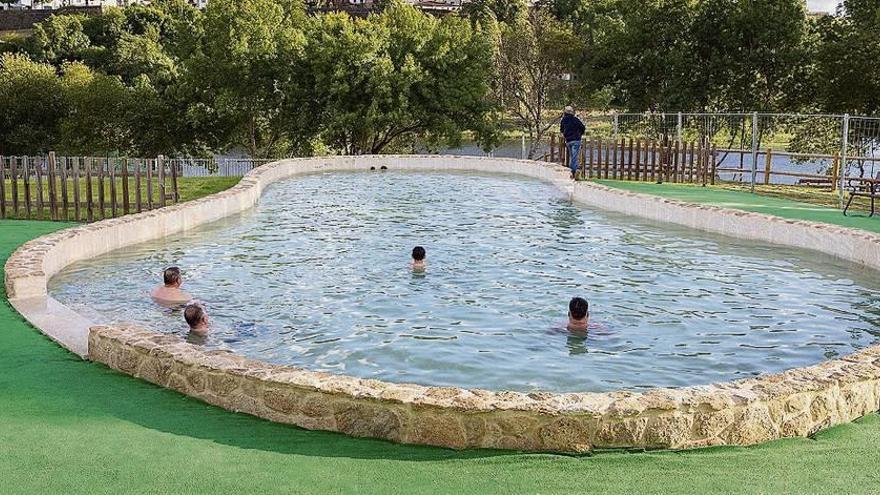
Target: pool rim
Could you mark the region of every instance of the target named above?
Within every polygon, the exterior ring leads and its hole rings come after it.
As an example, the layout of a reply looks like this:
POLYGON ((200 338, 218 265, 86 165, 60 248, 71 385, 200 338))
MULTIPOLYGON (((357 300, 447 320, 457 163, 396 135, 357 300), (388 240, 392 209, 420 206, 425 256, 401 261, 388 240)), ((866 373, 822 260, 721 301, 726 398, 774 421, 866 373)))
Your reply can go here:
POLYGON ((386 165, 391 169, 465 170, 526 175, 553 184, 575 201, 639 217, 737 237, 815 250, 880 270, 880 235, 837 226, 685 202, 620 190, 589 182, 572 183, 565 168, 540 162, 479 157, 383 155, 351 157, 322 157, 285 160, 261 166, 244 177, 235 187, 205 198, 152 211, 70 228, 25 243, 7 260, 5 282, 10 303, 37 327, 68 349, 114 368, 224 407, 281 422, 403 442, 459 448, 480 447, 579 452, 599 447, 684 448, 726 444, 748 445, 786 436, 805 436, 880 409, 880 343, 844 357, 778 373, 720 383, 678 388, 657 388, 642 392, 569 393, 491 391, 390 383, 269 364, 215 351, 204 351, 177 338, 124 325, 96 326, 75 319, 74 313, 47 295, 47 280, 70 263, 139 242, 163 237, 254 207, 266 186, 280 179, 321 171, 356 170, 386 165), (323 406, 305 404, 303 396, 323 406))

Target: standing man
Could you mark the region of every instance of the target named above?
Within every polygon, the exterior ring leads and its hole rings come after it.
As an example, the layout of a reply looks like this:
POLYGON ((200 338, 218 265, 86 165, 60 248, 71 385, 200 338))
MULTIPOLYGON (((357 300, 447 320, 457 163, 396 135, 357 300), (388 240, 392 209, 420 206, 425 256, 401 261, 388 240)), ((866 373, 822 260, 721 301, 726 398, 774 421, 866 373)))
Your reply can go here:
POLYGON ((578 117, 574 115, 574 110, 572 106, 565 106, 564 113, 560 125, 560 131, 563 135, 565 140, 569 156, 569 166, 571 170, 571 178, 576 179, 579 163, 579 158, 578 156, 581 145, 581 140, 586 129, 584 124, 578 117))

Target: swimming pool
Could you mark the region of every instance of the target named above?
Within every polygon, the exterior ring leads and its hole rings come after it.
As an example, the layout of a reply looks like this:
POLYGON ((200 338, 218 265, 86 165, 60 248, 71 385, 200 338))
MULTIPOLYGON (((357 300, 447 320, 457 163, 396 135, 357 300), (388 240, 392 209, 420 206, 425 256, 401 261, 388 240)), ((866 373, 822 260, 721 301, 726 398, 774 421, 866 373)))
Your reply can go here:
POLYGON ((749 242, 633 219, 571 204, 551 185, 522 177, 448 173, 362 172, 317 174, 275 183, 265 192, 258 209, 190 231, 176 238, 153 241, 70 266, 50 282, 50 293, 65 304, 98 321, 135 321, 154 329, 185 331, 181 315, 156 307, 145 297, 166 265, 179 265, 184 269, 185 288, 206 303, 215 330, 205 346, 225 348, 261 360, 389 381, 513 390, 596 391, 708 383, 803 366, 852 352, 877 341, 880 318, 880 290, 863 268, 812 252, 749 242), (563 329, 567 301, 575 294, 589 298, 594 328, 586 335, 573 335, 563 329), (429 268, 426 276, 415 276, 407 270, 409 251, 416 243, 427 247, 429 268))

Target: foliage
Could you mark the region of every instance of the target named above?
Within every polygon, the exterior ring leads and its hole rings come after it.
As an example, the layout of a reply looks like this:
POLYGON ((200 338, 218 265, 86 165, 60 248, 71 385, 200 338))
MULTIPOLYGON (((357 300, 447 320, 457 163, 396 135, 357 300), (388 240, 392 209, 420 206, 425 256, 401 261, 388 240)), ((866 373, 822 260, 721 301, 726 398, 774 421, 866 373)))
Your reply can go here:
POLYGON ((820 40, 816 55, 816 80, 817 96, 824 109, 835 112, 873 115, 880 112, 880 44, 877 37, 880 32, 880 3, 870 0, 846 0, 844 3, 846 16, 829 17, 822 20, 817 27, 818 36, 820 40))
POLYGON ((491 44, 464 20, 449 16, 440 20, 424 15, 412 7, 396 4, 367 19, 354 19, 342 14, 332 14, 315 19, 311 41, 306 54, 307 72, 315 78, 312 92, 318 111, 315 115, 323 140, 344 153, 379 153, 389 147, 406 147, 417 137, 433 141, 456 142, 465 129, 485 131, 486 116, 492 109, 488 96, 491 65, 491 44))
POLYGON ((47 152, 57 143, 59 128, 62 117, 66 112, 66 104, 61 91, 61 85, 53 67, 31 61, 27 56, 16 54, 0 54, 0 106, 3 110, 0 114, 0 149, 5 154, 30 154, 47 152))
POLYGON ((526 16, 529 8, 527 4, 524 0, 472 0, 462 5, 462 15, 469 18, 474 23, 485 23, 495 21, 511 25, 526 16))
POLYGON ((281 109, 297 96, 281 90, 297 75, 297 67, 306 42, 303 30, 306 19, 303 4, 296 0, 217 0, 210 3, 205 13, 204 29, 212 35, 204 37, 200 51, 186 62, 185 86, 191 97, 191 114, 212 138, 211 144, 220 149, 225 143, 243 146, 253 158, 287 154, 296 144, 301 136, 296 132, 286 135, 281 109))
MULTIPOLYGON (((565 104, 592 109, 618 108, 633 111, 728 111, 880 113, 880 42, 880 7, 875 0, 848 0, 836 16, 807 17, 803 0, 545 0, 530 8, 523 0, 475 0, 465 5, 461 16, 432 17, 395 0, 380 1, 380 13, 357 19, 342 13, 308 14, 301 0, 212 0, 204 13, 183 0, 155 0, 146 5, 107 9, 101 16, 55 15, 36 25, 29 39, 9 35, 0 39, 0 54, 6 53, 0 72, 4 113, 0 118, 0 153, 34 153, 48 149, 133 154, 199 154, 239 148, 256 157, 326 153, 371 153, 412 150, 416 143, 432 148, 457 142, 465 132, 476 137, 487 151, 498 142, 502 122, 514 124, 530 136, 533 154, 565 104)), ((771 129, 789 133, 800 147, 824 148, 835 132, 829 127, 820 134, 809 129, 771 129)), ((730 139, 746 140, 745 126, 724 128, 730 139)))
POLYGON ((536 10, 512 25, 503 27, 495 59, 497 80, 495 86, 496 97, 502 106, 512 114, 520 126, 525 129, 530 139, 529 157, 533 158, 544 136, 558 120, 558 116, 548 117, 548 111, 563 105, 568 87, 562 75, 570 71, 579 49, 577 37, 563 24, 544 12, 536 10))
POLYGON ((707 0, 698 2, 688 0, 554 0, 547 6, 557 17, 570 24, 586 44, 578 64, 579 84, 585 93, 610 89, 615 106, 634 111, 655 111, 748 110, 771 111, 791 108, 790 98, 798 93, 797 83, 804 80, 805 63, 806 19, 803 2, 799 0, 707 0))

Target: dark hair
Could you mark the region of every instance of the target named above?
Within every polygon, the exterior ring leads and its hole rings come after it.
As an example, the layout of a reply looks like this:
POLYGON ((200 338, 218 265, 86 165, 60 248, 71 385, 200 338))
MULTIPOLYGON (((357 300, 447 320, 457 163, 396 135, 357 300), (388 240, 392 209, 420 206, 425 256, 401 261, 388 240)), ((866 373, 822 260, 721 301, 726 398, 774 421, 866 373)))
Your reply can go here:
POLYGON ((588 301, 583 298, 579 297, 574 297, 569 304, 569 312, 571 317, 577 320, 581 320, 585 318, 589 311, 589 305, 588 301))
POLYGON ((421 261, 425 259, 426 255, 426 251, 424 247, 420 246, 417 246, 413 248, 412 253, 412 258, 417 261, 421 261))
POLYGON ((190 327, 190 328, 194 328, 200 324, 204 320, 206 313, 203 307, 200 304, 194 303, 186 306, 184 313, 184 318, 190 327))
POLYGON ((181 277, 181 273, 179 267, 169 267, 164 270, 163 276, 165 285, 170 285, 175 284, 180 282, 181 277))

